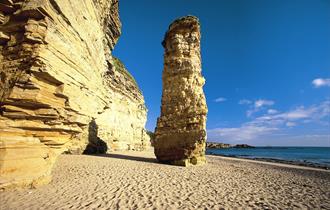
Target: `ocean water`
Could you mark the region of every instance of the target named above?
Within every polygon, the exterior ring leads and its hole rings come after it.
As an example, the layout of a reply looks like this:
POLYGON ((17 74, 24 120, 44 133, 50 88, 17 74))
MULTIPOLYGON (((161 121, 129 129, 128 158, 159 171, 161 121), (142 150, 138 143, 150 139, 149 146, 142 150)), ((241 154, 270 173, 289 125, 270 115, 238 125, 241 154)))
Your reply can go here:
POLYGON ((323 166, 330 167, 330 147, 257 147, 255 148, 239 148, 217 149, 207 149, 206 153, 208 154, 228 156, 235 157, 249 158, 254 159, 268 159, 291 162, 302 163, 319 165, 323 166))

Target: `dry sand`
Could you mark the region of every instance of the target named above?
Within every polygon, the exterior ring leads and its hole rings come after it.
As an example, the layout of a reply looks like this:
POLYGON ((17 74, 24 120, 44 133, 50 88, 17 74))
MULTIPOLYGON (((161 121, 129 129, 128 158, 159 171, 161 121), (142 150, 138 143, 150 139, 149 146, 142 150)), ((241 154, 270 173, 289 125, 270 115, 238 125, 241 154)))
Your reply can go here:
POLYGON ((1 209, 113 209, 218 209, 222 208, 229 209, 236 207, 251 207, 261 209, 290 209, 295 208, 330 209, 330 172, 326 171, 293 167, 289 165, 274 164, 213 156, 207 156, 208 164, 201 166, 187 168, 158 164, 151 152, 132 152, 128 153, 119 153, 103 156, 91 156, 61 155, 53 172, 53 180, 51 184, 34 189, 0 192, 0 201, 1 209))

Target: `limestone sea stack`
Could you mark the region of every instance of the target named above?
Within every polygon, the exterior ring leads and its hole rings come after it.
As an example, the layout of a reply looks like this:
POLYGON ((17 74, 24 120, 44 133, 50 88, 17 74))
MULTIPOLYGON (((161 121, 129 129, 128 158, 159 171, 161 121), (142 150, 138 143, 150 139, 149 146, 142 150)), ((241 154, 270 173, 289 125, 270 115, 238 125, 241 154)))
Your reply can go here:
POLYGON ((200 33, 200 26, 198 18, 191 16, 187 16, 176 20, 170 25, 162 44, 165 50, 164 57, 164 68, 162 77, 163 87, 161 105, 161 115, 157 121, 157 126, 155 132, 155 140, 154 149, 157 159, 161 162, 184 166, 201 164, 206 162, 205 155, 206 133, 206 123, 207 107, 203 87, 205 80, 201 74, 200 33))

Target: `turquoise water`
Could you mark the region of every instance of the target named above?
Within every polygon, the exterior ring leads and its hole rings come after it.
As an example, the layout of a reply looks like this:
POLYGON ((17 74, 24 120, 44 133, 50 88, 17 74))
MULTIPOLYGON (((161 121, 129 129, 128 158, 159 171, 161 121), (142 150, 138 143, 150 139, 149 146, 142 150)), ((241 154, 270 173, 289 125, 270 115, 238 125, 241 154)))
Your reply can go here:
POLYGON ((254 148, 239 148, 217 149, 207 149, 207 154, 221 155, 226 156, 239 157, 255 159, 261 158, 266 159, 280 160, 285 161, 306 163, 323 165, 324 166, 330 167, 330 147, 258 147, 254 148))

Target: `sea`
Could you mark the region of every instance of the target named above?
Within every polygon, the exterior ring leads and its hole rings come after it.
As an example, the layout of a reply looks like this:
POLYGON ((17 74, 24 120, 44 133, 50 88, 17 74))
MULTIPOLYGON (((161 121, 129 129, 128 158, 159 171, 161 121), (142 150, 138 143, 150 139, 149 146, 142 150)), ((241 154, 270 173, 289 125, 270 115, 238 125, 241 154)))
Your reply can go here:
POLYGON ((212 155, 216 155, 234 157, 244 158, 258 160, 262 160, 274 162, 291 163, 289 164, 302 165, 330 169, 330 147, 256 147, 254 148, 235 148, 213 149, 207 149, 205 153, 212 155))

